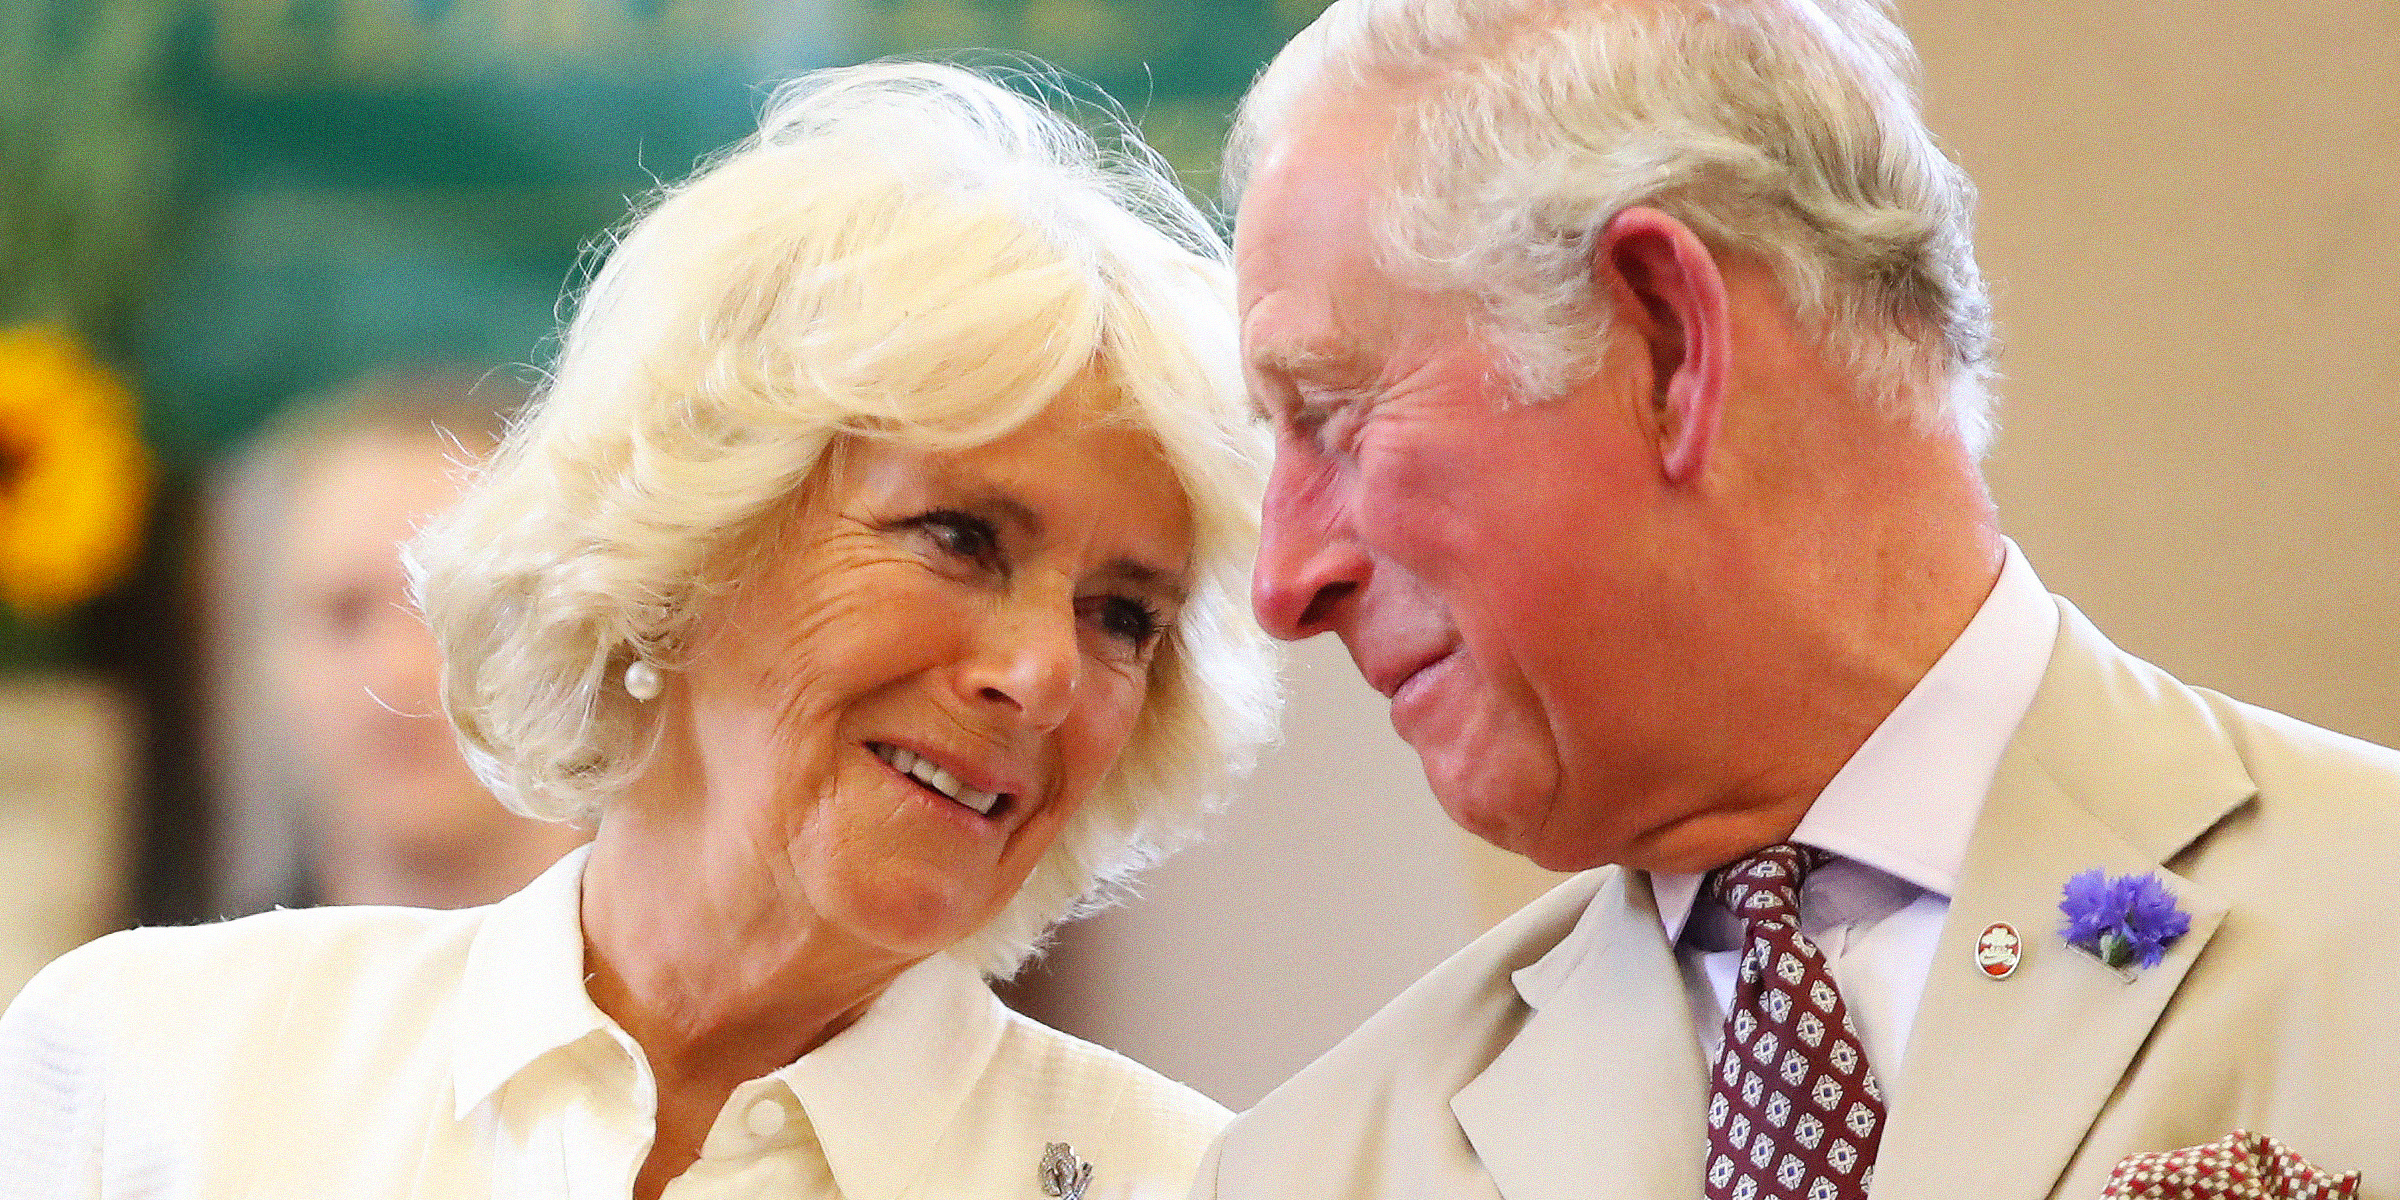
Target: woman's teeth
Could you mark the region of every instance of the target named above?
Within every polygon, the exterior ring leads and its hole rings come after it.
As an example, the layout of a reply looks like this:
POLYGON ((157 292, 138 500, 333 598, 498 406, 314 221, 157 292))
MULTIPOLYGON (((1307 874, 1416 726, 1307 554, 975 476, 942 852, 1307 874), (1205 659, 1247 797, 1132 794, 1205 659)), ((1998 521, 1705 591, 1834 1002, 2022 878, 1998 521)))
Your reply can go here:
POLYGON ((870 742, 870 748, 890 766, 982 815, 988 815, 999 799, 1001 794, 981 791, 965 786, 951 773, 907 749, 870 742))

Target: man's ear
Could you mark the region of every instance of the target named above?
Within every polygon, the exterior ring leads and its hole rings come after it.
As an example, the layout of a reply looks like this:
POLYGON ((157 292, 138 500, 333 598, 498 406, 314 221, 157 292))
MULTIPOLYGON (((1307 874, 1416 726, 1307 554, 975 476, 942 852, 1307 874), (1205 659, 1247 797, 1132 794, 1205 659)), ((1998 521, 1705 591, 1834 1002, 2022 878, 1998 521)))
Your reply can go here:
POLYGON ((1596 287, 1613 299, 1613 320, 1634 334, 1645 348, 1652 371, 1650 403, 1662 473, 1669 482, 1683 485, 1697 479, 1708 457, 1719 424, 1730 368, 1730 315, 1725 282, 1712 253, 1686 225, 1656 208, 1632 207, 1613 216, 1594 243, 1591 266, 1596 287))

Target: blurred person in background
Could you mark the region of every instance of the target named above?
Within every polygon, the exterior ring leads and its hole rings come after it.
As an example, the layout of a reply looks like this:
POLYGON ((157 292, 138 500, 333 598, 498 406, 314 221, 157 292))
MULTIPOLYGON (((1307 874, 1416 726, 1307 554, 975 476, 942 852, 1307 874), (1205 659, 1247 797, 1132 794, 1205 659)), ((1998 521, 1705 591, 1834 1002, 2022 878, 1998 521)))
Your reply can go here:
POLYGON ((594 841, 503 902, 479 909, 322 908, 111 936, 52 964, 0 1023, 0 1196, 740 1196, 1179 1197, 1225 1112, 1195 1091, 1003 1009, 985 982, 1014 972, 1053 923, 1091 905, 1183 839, 1273 730, 1273 649, 1242 611, 1266 447, 1242 397, 1221 241, 1139 142, 1106 152, 1075 124, 965 70, 893 63, 817 73, 779 94, 756 137, 663 194, 616 241, 567 330, 553 378, 465 498, 413 543, 419 600, 444 651, 444 702, 479 777, 521 813, 598 822, 594 841))
POLYGON ((250 604, 252 627, 226 658, 255 676, 263 694, 245 736, 261 740, 280 769, 265 800, 299 818, 298 853, 281 888, 289 902, 464 907, 493 902, 517 890, 589 835, 574 825, 519 816, 496 801, 467 765, 439 702, 440 654, 408 594, 399 547, 433 515, 456 501, 470 466, 490 452, 525 393, 508 380, 444 369, 375 375, 281 420, 253 452, 241 485, 260 491, 251 534, 263 552, 264 593, 223 600, 250 604))

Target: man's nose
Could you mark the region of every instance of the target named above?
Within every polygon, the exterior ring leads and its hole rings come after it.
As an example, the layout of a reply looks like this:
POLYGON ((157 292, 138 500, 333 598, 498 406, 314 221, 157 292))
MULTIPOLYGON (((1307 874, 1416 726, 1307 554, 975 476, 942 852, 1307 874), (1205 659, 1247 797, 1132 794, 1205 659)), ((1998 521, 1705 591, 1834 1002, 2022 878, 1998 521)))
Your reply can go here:
POLYGON ((1364 587, 1372 570, 1369 558, 1348 531, 1322 480, 1306 480, 1289 454, 1279 453, 1270 477, 1263 508, 1261 547, 1254 567, 1252 597, 1255 615, 1266 632, 1285 640, 1301 640, 1334 627, 1346 602, 1364 587))

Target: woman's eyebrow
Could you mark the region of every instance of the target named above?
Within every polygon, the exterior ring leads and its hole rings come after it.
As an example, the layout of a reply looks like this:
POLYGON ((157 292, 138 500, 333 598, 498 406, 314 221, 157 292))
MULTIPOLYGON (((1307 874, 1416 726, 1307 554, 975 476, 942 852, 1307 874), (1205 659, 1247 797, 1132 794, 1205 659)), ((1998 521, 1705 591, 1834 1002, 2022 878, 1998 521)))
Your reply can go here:
MULTIPOLYGON (((1184 602, 1190 586, 1184 573, 1163 568, 1136 558, 1119 557, 1101 564, 1094 573, 1096 578, 1129 588, 1144 591, 1176 604, 1184 602)), ((1009 526, 1026 538, 1039 539, 1046 526, 1038 511, 1004 490, 989 488, 980 488, 962 492, 956 506, 1009 526)))
POLYGON ((971 484, 955 489, 955 506, 1011 527, 1023 536, 1038 538, 1045 529, 1040 513, 1004 490, 984 485, 971 484))
POLYGON ((1095 574, 1102 580, 1151 595, 1174 606, 1180 606, 1187 598, 1189 583, 1184 573, 1168 571, 1135 559, 1117 558, 1103 564, 1095 574))

